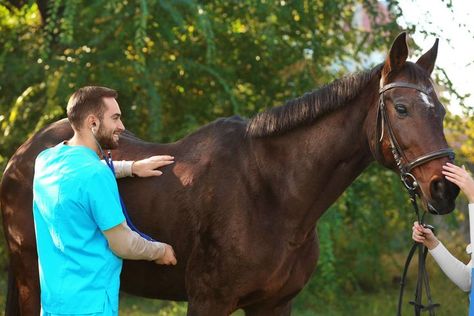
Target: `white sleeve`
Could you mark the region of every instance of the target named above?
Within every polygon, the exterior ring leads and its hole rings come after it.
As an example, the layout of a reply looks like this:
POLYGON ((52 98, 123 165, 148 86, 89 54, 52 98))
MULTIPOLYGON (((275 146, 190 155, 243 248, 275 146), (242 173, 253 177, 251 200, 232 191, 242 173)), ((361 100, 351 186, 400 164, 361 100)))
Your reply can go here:
POLYGON ((465 292, 469 292, 471 288, 471 267, 472 261, 467 264, 467 265, 462 262, 456 258, 446 249, 444 245, 440 242, 436 247, 429 251, 432 256, 449 279, 461 289, 465 292))
POLYGON ((125 221, 120 224, 110 229, 103 231, 111 249, 116 255, 124 259, 141 260, 147 260, 152 261, 162 258, 165 252, 165 245, 160 242, 149 241, 144 239, 137 233, 131 230, 125 221))
MULTIPOLYGON (((133 176, 132 171, 132 166, 134 162, 135 161, 127 161, 124 160, 120 161, 113 161, 114 168, 115 170, 116 178, 131 177, 133 176)), ((105 165, 105 160, 101 160, 102 161, 105 165)))

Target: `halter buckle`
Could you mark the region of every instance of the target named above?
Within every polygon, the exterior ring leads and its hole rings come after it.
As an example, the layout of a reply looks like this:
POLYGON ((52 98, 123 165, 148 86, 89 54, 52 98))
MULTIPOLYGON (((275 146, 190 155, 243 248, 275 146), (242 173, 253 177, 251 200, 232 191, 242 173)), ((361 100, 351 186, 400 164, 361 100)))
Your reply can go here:
POLYGON ((402 182, 408 190, 413 191, 415 191, 418 186, 418 183, 415 177, 411 173, 407 172, 403 173, 402 173, 400 177, 402 182), (411 177, 411 183, 410 185, 409 181, 411 177))

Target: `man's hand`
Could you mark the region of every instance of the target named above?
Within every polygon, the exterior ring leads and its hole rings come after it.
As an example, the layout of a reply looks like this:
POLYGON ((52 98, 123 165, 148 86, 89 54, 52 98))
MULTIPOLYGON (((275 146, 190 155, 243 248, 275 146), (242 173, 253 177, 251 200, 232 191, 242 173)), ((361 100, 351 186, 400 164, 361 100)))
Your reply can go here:
POLYGON ((141 160, 135 161, 132 165, 132 174, 141 177, 159 176, 162 175, 162 172, 155 169, 174 163, 174 157, 167 155, 158 155, 154 156, 141 160))
POLYGON ((169 245, 164 243, 165 249, 163 256, 159 259, 155 260, 155 264, 175 265, 178 263, 177 262, 173 248, 169 245))

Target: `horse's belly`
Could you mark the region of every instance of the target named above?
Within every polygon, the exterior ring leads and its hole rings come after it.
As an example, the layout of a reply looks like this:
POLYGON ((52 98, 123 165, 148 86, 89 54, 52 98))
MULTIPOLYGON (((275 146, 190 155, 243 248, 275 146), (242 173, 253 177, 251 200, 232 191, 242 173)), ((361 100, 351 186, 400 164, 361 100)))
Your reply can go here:
POLYGON ((180 266, 171 266, 159 265, 152 262, 142 261, 136 261, 124 260, 123 269, 121 275, 121 290, 134 295, 143 297, 168 300, 187 301, 184 279, 184 272, 180 266))

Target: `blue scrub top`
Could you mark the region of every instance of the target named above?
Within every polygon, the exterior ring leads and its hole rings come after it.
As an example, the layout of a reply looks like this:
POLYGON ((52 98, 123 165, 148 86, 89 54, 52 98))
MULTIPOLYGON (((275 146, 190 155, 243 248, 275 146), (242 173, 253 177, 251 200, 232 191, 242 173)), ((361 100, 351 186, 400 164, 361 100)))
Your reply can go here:
POLYGON ((87 147, 61 144, 40 153, 36 160, 33 187, 33 209, 37 244, 42 307, 45 312, 60 314, 85 314, 102 312, 108 299, 114 311, 118 311, 118 297, 122 260, 112 252, 102 231, 112 228, 125 220, 121 207, 116 180, 110 169, 102 163, 96 153, 87 147))

